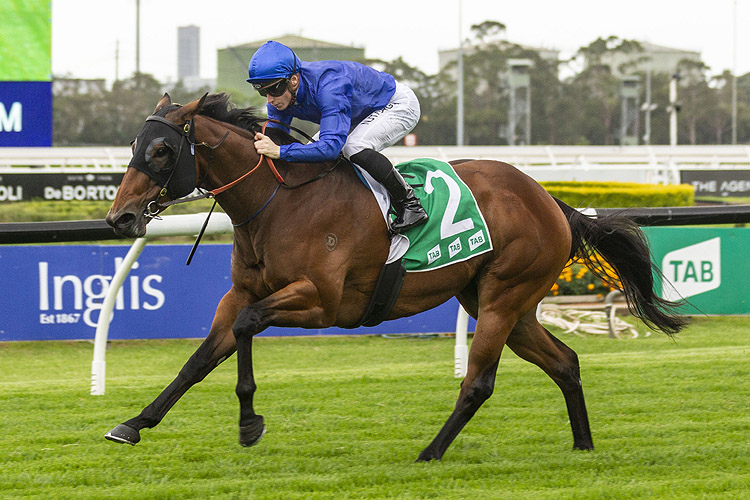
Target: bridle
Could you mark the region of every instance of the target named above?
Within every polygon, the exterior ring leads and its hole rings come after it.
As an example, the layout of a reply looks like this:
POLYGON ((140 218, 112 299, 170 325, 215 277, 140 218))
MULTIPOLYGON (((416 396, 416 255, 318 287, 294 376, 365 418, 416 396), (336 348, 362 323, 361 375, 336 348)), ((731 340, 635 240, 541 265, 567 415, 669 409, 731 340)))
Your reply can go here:
MULTIPOLYGON (((173 168, 167 181, 160 191, 156 199, 151 201, 147 206, 144 215, 148 218, 158 218, 160 213, 170 206, 205 199, 210 199, 230 189, 255 172, 265 160, 274 176, 281 187, 288 189, 295 189, 320 179, 335 169, 339 162, 335 162, 332 167, 313 178, 296 185, 289 185, 276 167, 272 159, 260 153, 257 164, 251 169, 236 179, 224 185, 193 196, 184 197, 159 203, 159 199, 167 195, 168 191, 167 185, 177 168, 173 168)), ((193 118, 184 123, 182 127, 161 116, 151 115, 145 121, 155 121, 165 124, 180 134, 181 140, 177 159, 184 144, 188 143, 194 156, 195 145, 206 147, 211 151, 206 169, 207 171, 214 156, 214 151, 222 145, 229 135, 228 129, 217 144, 213 145, 203 142, 197 143, 189 137, 194 130, 194 123, 193 118)), ((315 141, 307 133, 295 127, 274 119, 266 119, 260 131, 264 134, 269 123, 279 124, 298 133, 310 141, 315 141)), ((268 201, 263 207, 267 206, 268 201)))
MULTIPOLYGON (((214 202, 199 233, 188 257, 186 265, 190 264, 208 224, 210 218, 217 203, 216 196, 232 188, 255 172, 265 160, 277 181, 277 185, 273 192, 261 208, 245 220, 238 223, 231 222, 234 227, 239 227, 249 223, 259 215, 271 202, 278 192, 279 188, 295 189, 316 181, 324 177, 334 170, 341 162, 341 156, 334 162, 332 166, 312 178, 295 185, 289 185, 278 170, 272 159, 259 153, 258 161, 254 167, 236 179, 224 185, 193 196, 177 198, 160 203, 159 199, 165 197, 169 191, 168 186, 178 168, 184 145, 189 145, 193 163, 193 170, 196 174, 195 179, 197 183, 197 166, 195 156, 195 146, 207 147, 211 152, 207 162, 206 171, 208 171, 216 149, 222 146, 229 135, 229 129, 214 146, 203 141, 197 144, 194 139, 194 122, 192 118, 181 126, 174 123, 162 116, 152 115, 146 118, 146 122, 156 122, 166 125, 180 135, 180 143, 174 164, 156 199, 148 203, 143 215, 148 219, 160 219, 159 214, 169 206, 194 201, 213 198, 214 202)), ((300 134, 310 141, 315 141, 308 134, 297 128, 274 119, 267 119, 261 129, 261 133, 265 133, 268 123, 275 123, 283 126, 300 134)), ((174 151, 174 147, 165 142, 165 145, 174 151)), ((150 177, 154 178, 150 173, 146 172, 150 177)))

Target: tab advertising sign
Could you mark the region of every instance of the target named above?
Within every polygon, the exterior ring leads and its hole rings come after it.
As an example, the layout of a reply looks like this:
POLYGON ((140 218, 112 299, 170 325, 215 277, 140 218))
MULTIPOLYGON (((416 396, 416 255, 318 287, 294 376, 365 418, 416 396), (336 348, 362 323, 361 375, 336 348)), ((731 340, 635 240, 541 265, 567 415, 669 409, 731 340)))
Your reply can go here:
POLYGON ((0 22, 0 146, 20 147, 52 146, 52 93, 51 70, 51 7, 50 0, 4 0, 0 22))
POLYGON ((668 281, 662 288, 661 297, 671 300, 687 299, 688 303, 682 310, 684 314, 750 314, 750 261, 747 257, 747 250, 750 246, 750 229, 739 228, 652 227, 644 229, 651 245, 655 261, 668 281))
MULTIPOLYGON (((4 284, 0 296, 0 341, 39 340, 77 340, 94 339, 98 320, 104 298, 115 273, 129 250, 128 245, 66 245, 14 246, 0 246, 0 281, 4 284)), ((203 338, 208 334, 219 301, 231 287, 230 270, 231 244, 202 244, 189 267, 184 264, 192 245, 171 245, 149 244, 144 249, 123 284, 117 296, 109 333, 111 339, 203 338)), ((260 335, 319 335, 450 332, 455 329, 458 302, 454 300, 440 307, 413 317, 383 323, 376 327, 351 330, 336 328, 321 329, 269 328, 260 335)))

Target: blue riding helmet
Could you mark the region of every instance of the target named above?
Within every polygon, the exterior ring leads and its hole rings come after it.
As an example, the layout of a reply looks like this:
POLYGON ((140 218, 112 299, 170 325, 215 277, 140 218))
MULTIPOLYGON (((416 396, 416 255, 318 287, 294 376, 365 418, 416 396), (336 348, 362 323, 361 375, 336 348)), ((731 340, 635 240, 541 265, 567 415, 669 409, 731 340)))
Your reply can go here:
POLYGON ((276 41, 268 41, 257 50, 249 62, 248 71, 249 78, 245 81, 249 83, 269 81, 284 78, 290 78, 297 70, 299 66, 297 57, 294 53, 292 49, 276 41))

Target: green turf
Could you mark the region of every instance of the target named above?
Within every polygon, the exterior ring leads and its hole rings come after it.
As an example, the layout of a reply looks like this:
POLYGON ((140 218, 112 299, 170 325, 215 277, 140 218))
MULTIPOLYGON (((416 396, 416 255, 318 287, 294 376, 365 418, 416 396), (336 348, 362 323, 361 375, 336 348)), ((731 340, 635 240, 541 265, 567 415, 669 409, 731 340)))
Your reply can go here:
POLYGON ((696 320, 675 342, 659 334, 629 341, 557 335, 578 352, 596 449, 592 452, 574 452, 563 399, 557 388, 541 371, 505 350, 494 394, 454 442, 440 463, 413 463, 419 452, 435 435, 454 405, 459 382, 452 377, 453 339, 332 338, 258 339, 254 351, 257 381, 256 410, 265 415, 268 432, 258 446, 244 449, 237 442, 238 403, 234 394, 235 368, 234 356, 185 395, 157 428, 143 430, 141 443, 134 447, 106 442, 102 436, 115 425, 137 414, 174 376, 197 345, 196 341, 116 341, 107 352, 107 395, 88 395, 92 345, 86 342, 0 343, 0 498, 279 499, 459 499, 746 498, 750 487, 750 321, 743 318, 705 318, 696 320))

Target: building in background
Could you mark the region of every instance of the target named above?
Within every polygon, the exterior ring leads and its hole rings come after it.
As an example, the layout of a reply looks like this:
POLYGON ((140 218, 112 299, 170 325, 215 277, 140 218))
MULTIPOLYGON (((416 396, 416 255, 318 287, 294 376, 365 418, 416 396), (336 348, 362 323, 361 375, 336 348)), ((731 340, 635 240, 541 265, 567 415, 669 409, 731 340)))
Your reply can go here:
MULTIPOLYGON (((257 105, 258 95, 246 82, 248 66, 250 60, 258 48, 269 40, 264 39, 218 50, 217 59, 217 79, 216 86, 219 91, 225 91, 233 95, 233 102, 252 102, 257 105)), ((336 60, 365 61, 364 48, 337 44, 293 35, 284 35, 272 39, 291 48, 299 58, 305 61, 336 60)))
POLYGON ((196 25, 178 27, 178 62, 177 67, 178 75, 178 79, 183 80, 190 77, 198 77, 200 73, 200 28, 196 25))
POLYGON ((178 80, 182 81, 186 89, 192 91, 207 87, 212 89, 215 85, 215 81, 211 79, 204 79, 200 77, 200 27, 191 25, 178 28, 178 60, 177 62, 178 80))
MULTIPOLYGON (((552 49, 541 48, 517 44, 504 40, 496 42, 490 42, 494 45, 499 45, 499 48, 504 50, 516 45, 524 49, 536 51, 542 59, 556 63, 559 62, 559 51, 552 49)), ((440 71, 443 71, 448 64, 457 62, 458 57, 458 48, 453 48, 438 51, 438 62, 440 71)), ((472 55, 478 50, 485 50, 490 44, 485 43, 481 44, 470 45, 466 44, 463 48, 463 53, 464 57, 472 55)), ((455 65, 452 74, 455 79, 456 73, 455 65)))
POLYGON ((666 73, 670 74, 676 72, 679 62, 683 60, 689 60, 697 63, 701 62, 701 57, 699 52, 667 47, 645 42, 639 42, 642 49, 641 51, 626 53, 619 51, 612 51, 601 55, 600 63, 609 66, 613 75, 618 77, 639 72, 646 72, 650 69, 652 74, 666 73))

